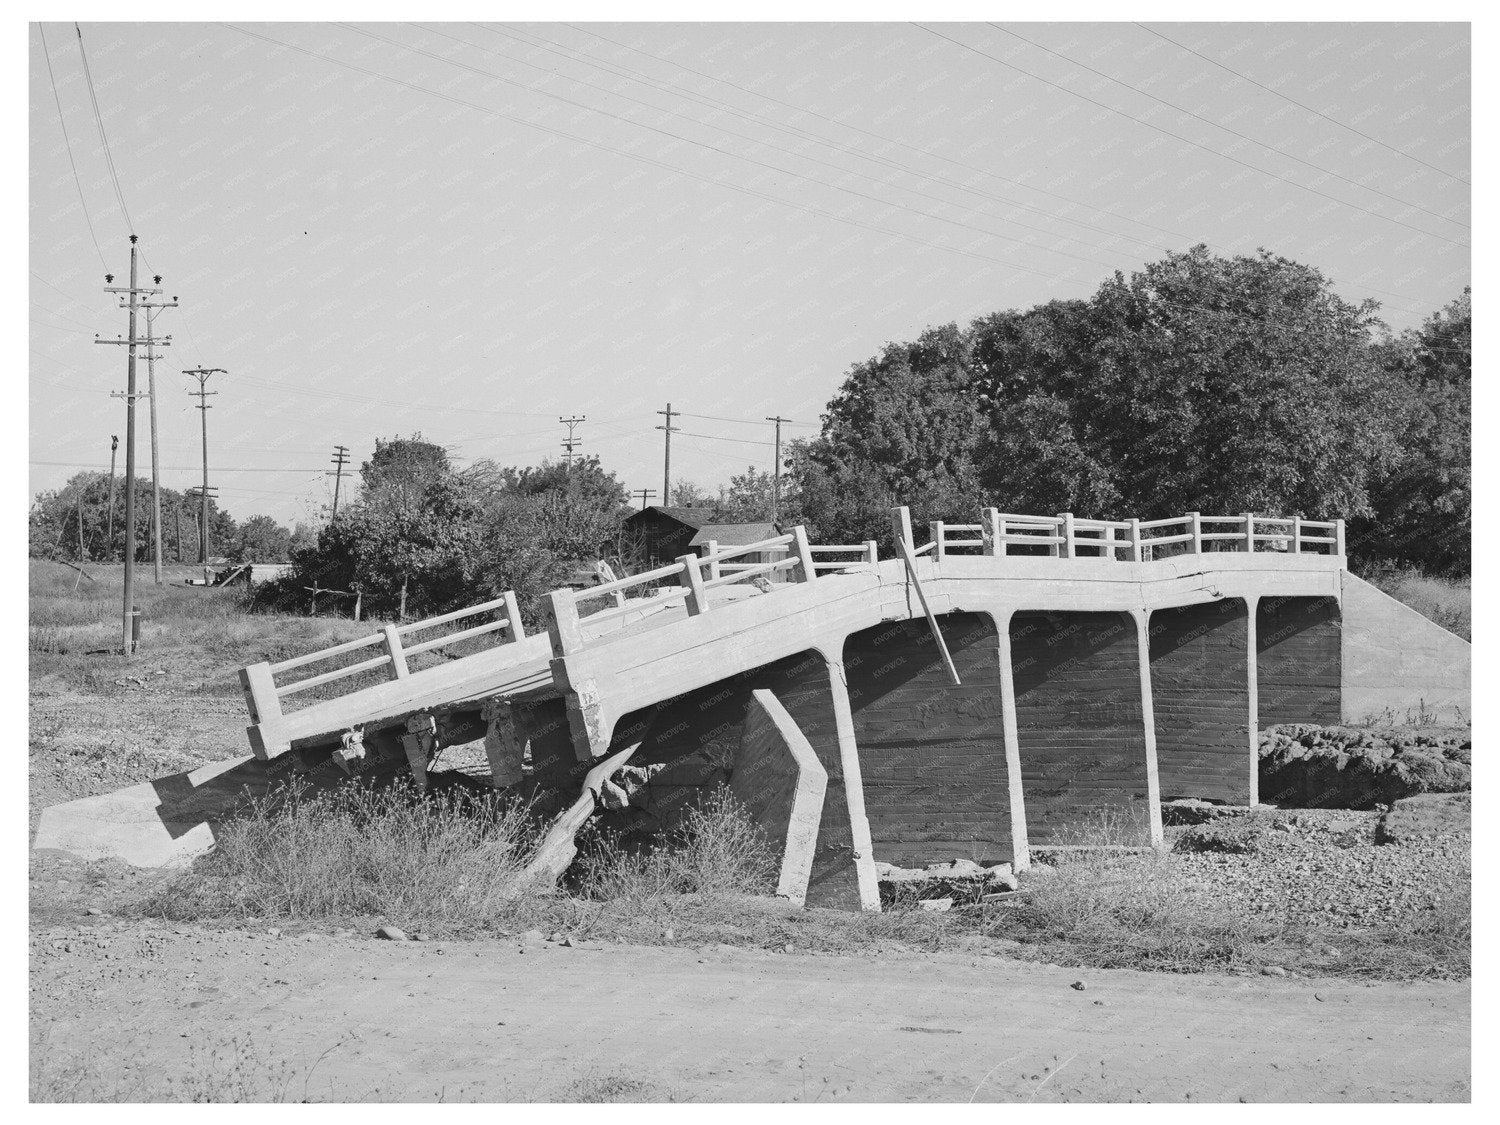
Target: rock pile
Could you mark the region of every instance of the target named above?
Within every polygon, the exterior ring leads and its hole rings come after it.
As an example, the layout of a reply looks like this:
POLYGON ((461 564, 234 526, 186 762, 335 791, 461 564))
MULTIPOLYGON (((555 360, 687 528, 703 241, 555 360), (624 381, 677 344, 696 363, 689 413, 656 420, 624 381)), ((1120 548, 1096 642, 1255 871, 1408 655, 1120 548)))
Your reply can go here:
POLYGON ((1449 793, 1469 790, 1471 779, 1469 734, 1424 733, 1408 730, 1384 731, 1298 724, 1270 727, 1260 738, 1259 798, 1265 802, 1309 808, 1369 809, 1420 793, 1449 793))
POLYGON ((960 858, 948 863, 931 864, 923 868, 904 868, 881 862, 875 864, 883 901, 891 902, 901 898, 914 898, 920 902, 950 900, 949 904, 977 902, 987 894, 1016 890, 1019 884, 1010 862, 985 867, 969 859, 960 858))

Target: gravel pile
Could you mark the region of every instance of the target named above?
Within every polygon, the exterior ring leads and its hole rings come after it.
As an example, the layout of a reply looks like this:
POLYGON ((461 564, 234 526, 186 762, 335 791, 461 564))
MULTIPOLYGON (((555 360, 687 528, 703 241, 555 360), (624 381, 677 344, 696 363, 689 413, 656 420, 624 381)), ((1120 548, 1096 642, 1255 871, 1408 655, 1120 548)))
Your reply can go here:
POLYGON ((1408 834, 1398 842, 1377 843, 1380 813, 1336 810, 1302 810, 1287 813, 1259 810, 1226 816, 1182 832, 1175 841, 1175 859, 1183 876, 1217 899, 1239 902, 1277 922, 1325 928, 1408 927, 1432 919, 1440 905, 1468 892, 1471 876, 1471 835, 1468 830, 1408 834))

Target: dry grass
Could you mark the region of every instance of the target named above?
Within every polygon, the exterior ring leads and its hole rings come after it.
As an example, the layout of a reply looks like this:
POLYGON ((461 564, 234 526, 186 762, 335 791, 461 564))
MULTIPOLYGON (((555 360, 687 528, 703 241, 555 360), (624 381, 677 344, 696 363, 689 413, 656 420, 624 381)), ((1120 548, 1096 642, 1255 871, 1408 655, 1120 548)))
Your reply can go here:
POLYGON ((1472 640, 1471 603, 1471 580, 1427 576, 1414 569, 1373 573, 1366 578, 1385 593, 1409 606, 1431 620, 1466 640, 1472 640))
POLYGON ((1228 902, 1211 900, 1187 884, 1167 853, 1115 854, 1101 852, 1059 855, 1052 863, 1035 868, 1027 883, 1028 893, 1020 906, 996 913, 982 925, 981 932, 1020 941, 1040 957, 1066 964, 1182 972, 1201 972, 1258 964, 1261 950, 1283 938, 1281 928, 1228 902))
POLYGON ((421 798, 407 781, 379 788, 356 784, 312 795, 295 786, 254 801, 220 828, 214 849, 185 874, 171 880, 146 903, 147 911, 169 919, 273 917, 322 920, 367 917, 404 926, 474 927, 527 914, 521 876, 532 848, 533 825, 524 808, 488 796, 477 798, 456 790, 421 798))

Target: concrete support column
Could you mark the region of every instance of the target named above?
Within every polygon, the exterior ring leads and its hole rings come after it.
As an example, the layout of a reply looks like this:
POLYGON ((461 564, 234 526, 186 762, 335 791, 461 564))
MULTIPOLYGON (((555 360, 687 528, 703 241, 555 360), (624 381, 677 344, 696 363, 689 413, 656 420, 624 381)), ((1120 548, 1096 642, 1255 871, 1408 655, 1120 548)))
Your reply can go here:
POLYGON ((1258 737, 1259 733, 1258 700, 1258 650, 1257 618, 1259 595, 1251 595, 1246 598, 1246 634, 1247 638, 1246 669, 1249 739, 1249 805, 1258 805, 1258 737))
POLYGON ((865 808, 862 777, 845 669, 842 660, 830 658, 825 654, 839 747, 840 764, 848 813, 859 896, 862 909, 879 912, 881 908, 870 829, 865 808))
POLYGON ((1158 768, 1155 721, 1150 668, 1149 611, 1143 609, 1131 611, 1136 627, 1144 742, 1146 757, 1150 836, 1152 846, 1162 846, 1164 841, 1161 808, 1161 795, 1158 768))
POLYGON ((1013 863, 1016 872, 1026 871, 1030 865, 1029 841, 1026 821, 1013 670, 1011 638, 1009 631, 1012 612, 994 615, 997 632, 999 667, 1001 683, 1002 723, 1008 782, 1013 863))

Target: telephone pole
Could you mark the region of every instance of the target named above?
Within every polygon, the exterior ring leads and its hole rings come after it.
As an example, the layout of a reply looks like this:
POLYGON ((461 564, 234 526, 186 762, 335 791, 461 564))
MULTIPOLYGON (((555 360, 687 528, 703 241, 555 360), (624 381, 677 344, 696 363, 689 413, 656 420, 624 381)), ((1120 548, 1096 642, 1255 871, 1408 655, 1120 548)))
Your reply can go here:
POLYGON ((656 495, 655 490, 643 488, 631 491, 631 496, 639 498, 640 509, 644 510, 647 499, 656 495))
MULTIPOLYGON (((672 420, 674 412, 669 401, 665 411, 655 412, 666 417, 666 424, 655 428, 665 431, 664 482, 662 494, 664 504, 671 504, 670 479, 670 440, 673 429, 672 420)), ((679 417, 681 412, 675 412, 679 417)))
POLYGON ((331 519, 331 523, 336 522, 339 503, 341 481, 343 469, 349 464, 349 448, 341 445, 335 445, 331 463, 335 465, 335 471, 327 474, 336 476, 331 519))
MULTIPOLYGON (((154 584, 163 585, 163 559, 158 430, 156 389, 154 375, 154 363, 159 357, 154 350, 155 343, 170 343, 170 340, 156 341, 154 337, 154 316, 160 308, 178 308, 178 299, 174 296, 171 301, 147 300, 139 302, 139 307, 146 309, 147 327, 146 339, 147 347, 149 416, 150 422, 153 501, 152 525, 154 584)), ((162 279, 161 275, 154 275, 154 285, 160 286, 162 279)))
POLYGON ((582 439, 575 438, 574 431, 576 426, 586 421, 586 416, 573 416, 564 418, 560 416, 558 421, 568 427, 568 436, 561 444, 565 451, 564 456, 565 463, 571 465, 575 449, 582 444, 582 439))
POLYGON ((765 420, 775 422, 775 450, 772 510, 772 523, 779 523, 779 510, 781 490, 781 473, 782 469, 781 446, 781 425, 792 420, 779 416, 769 417, 765 420))
POLYGON ((127 389, 124 395, 127 407, 126 446, 126 496, 125 507, 126 545, 124 553, 124 582, 122 624, 123 643, 122 650, 127 660, 133 653, 133 612, 135 536, 135 413, 137 394, 136 365, 136 347, 143 342, 150 346, 150 340, 137 340, 137 313, 140 294, 155 295, 159 289, 137 287, 138 259, 137 235, 130 234, 130 278, 129 287, 113 287, 113 274, 106 274, 106 292, 126 294, 124 306, 128 311, 128 338, 109 340, 96 338, 95 344, 114 344, 127 346, 127 389))
POLYGON ((111 442, 111 462, 109 496, 109 504, 107 512, 107 527, 104 556, 106 562, 112 561, 113 545, 113 522, 115 499, 116 461, 116 453, 118 446, 118 435, 112 435, 111 442))
POLYGON ((208 561, 208 507, 211 490, 208 481, 208 452, 206 418, 206 411, 212 407, 206 403, 206 397, 219 393, 206 391, 206 383, 213 373, 228 374, 225 369, 198 368, 186 369, 182 372, 197 379, 200 388, 196 391, 189 391, 190 396, 198 396, 202 422, 202 458, 203 474, 200 495, 200 515, 201 525, 200 548, 200 563, 203 568, 205 586, 209 580, 208 561))

